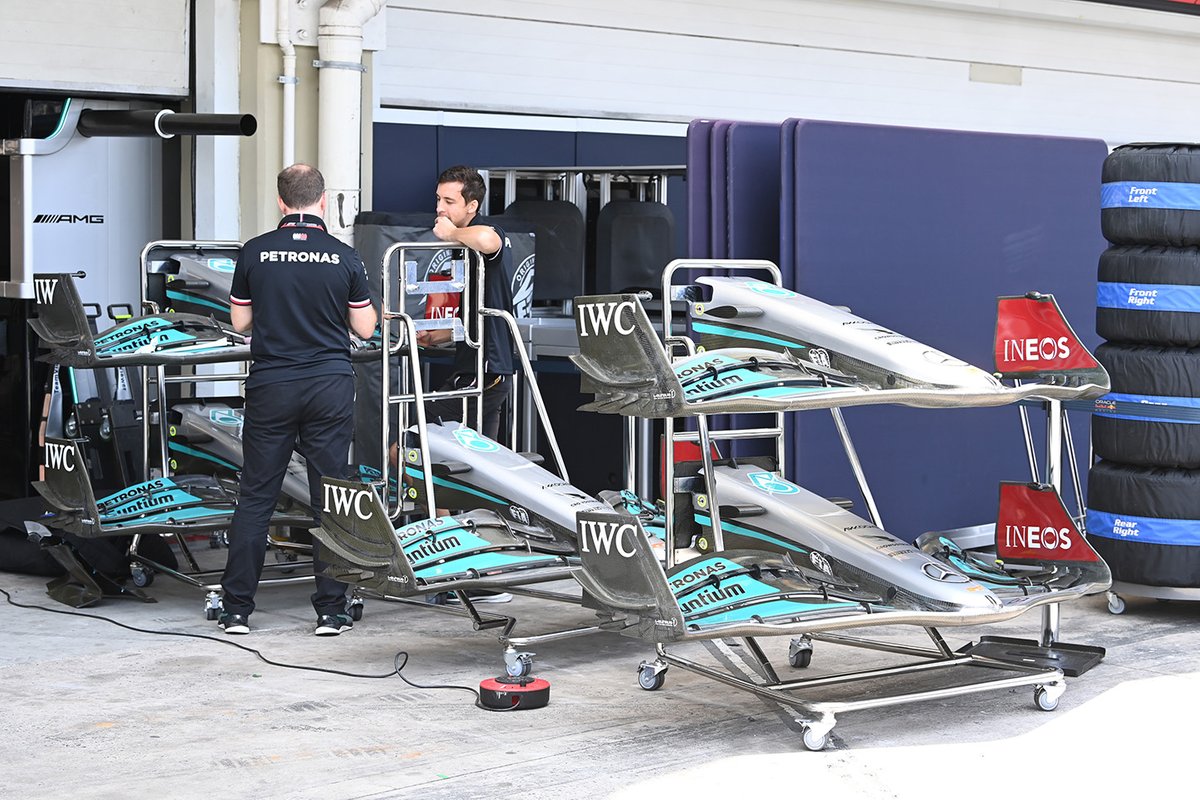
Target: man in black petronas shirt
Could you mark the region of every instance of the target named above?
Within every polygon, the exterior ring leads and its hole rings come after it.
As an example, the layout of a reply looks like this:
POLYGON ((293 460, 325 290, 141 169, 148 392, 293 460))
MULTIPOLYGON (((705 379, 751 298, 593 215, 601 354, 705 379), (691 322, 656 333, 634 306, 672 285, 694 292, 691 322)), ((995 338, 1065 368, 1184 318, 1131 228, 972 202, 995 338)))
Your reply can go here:
MULTIPOLYGON (((218 622, 227 634, 247 634, 267 545, 267 529, 293 448, 307 460, 312 508, 319 515, 321 475, 345 475, 353 424, 354 375, 351 367, 348 329, 366 340, 374 333, 377 316, 370 299, 362 261, 354 249, 327 233, 323 220, 326 204, 324 181, 319 171, 309 165, 295 164, 278 175, 278 203, 283 216, 278 228, 247 241, 238 259, 231 288, 231 317, 236 331, 250 331, 253 361, 246 383, 240 499, 230 528, 228 562, 222 579, 223 609, 218 622)), ((346 585, 320 574, 324 564, 315 550, 316 589, 311 599, 317 615, 316 635, 337 635, 353 626, 345 605, 346 585)))

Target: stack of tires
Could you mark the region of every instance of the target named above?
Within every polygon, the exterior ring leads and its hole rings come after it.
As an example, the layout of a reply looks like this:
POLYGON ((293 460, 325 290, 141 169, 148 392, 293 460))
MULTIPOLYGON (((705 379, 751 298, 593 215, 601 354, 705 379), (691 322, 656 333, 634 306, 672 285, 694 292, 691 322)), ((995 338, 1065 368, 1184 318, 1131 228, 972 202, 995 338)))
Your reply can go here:
MULTIPOLYGON (((1102 232, 1111 245, 1100 259, 1097 301, 1097 332, 1105 341, 1095 354, 1111 375, 1112 393, 1097 401, 1092 421, 1092 442, 1097 461, 1089 472, 1087 529, 1090 541, 1111 567, 1116 590, 1147 597, 1178 597, 1178 589, 1200 588, 1200 144, 1134 144, 1116 148, 1105 161, 1102 174, 1102 232)), ((1109 608, 1117 612, 1124 604, 1114 595, 1109 608)))

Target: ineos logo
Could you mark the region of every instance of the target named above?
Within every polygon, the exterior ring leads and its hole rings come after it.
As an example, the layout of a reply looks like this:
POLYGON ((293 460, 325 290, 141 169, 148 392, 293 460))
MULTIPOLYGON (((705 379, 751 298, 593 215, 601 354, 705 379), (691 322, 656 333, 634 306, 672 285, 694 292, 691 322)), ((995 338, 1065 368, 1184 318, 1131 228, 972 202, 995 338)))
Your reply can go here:
POLYGON ((326 483, 324 487, 324 511, 347 516, 352 510, 359 519, 366 521, 371 519, 370 496, 369 490, 356 490, 350 487, 338 486, 326 483))
POLYGON ((579 335, 582 337, 592 335, 608 335, 611 327, 620 335, 630 335, 635 329, 633 320, 634 310, 634 301, 613 302, 603 303, 586 303, 578 306, 579 335), (627 311, 630 321, 626 322, 623 313, 627 311))
POLYGON ((1069 550, 1072 546, 1071 529, 1067 527, 1057 528, 1051 525, 1045 526, 1019 526, 1005 524, 1005 539, 1007 547, 1049 550, 1069 550))
POLYGON ((45 467, 67 471, 75 471, 75 451, 73 445, 49 443, 45 443, 45 467))
POLYGON ((1039 338, 1012 339, 1004 340, 1003 345, 1004 361, 1009 362, 1034 361, 1046 361, 1069 358, 1071 354, 1068 337, 1063 336, 1056 339, 1051 337, 1039 338))
POLYGON ((596 520, 580 520, 580 541, 583 552, 611 555, 614 545, 618 554, 624 558, 631 558, 636 555, 635 545, 627 537, 637 536, 637 527, 630 523, 608 522, 596 520))

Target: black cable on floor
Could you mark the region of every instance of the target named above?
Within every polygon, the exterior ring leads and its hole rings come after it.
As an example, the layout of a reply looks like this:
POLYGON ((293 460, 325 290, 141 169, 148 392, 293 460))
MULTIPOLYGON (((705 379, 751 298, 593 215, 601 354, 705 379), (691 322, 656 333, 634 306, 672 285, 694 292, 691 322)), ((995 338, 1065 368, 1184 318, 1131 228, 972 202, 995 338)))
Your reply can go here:
POLYGON ((20 608, 104 621, 130 631, 152 635, 173 636, 206 640, 230 646, 251 653, 266 664, 282 668, 316 672, 363 679, 384 679, 396 676, 411 687, 424 690, 437 690, 450 689, 470 692, 475 698, 475 706, 490 711, 507 711, 516 709, 496 709, 483 705, 477 690, 471 687, 454 685, 421 685, 411 681, 401 673, 410 658, 406 651, 399 651, 394 658, 394 671, 384 674, 366 674, 349 672, 330 668, 286 663, 270 659, 257 650, 228 639, 202 634, 174 631, 152 630, 129 625, 101 615, 22 603, 14 600, 9 592, 0 588, 8 604, 20 608))

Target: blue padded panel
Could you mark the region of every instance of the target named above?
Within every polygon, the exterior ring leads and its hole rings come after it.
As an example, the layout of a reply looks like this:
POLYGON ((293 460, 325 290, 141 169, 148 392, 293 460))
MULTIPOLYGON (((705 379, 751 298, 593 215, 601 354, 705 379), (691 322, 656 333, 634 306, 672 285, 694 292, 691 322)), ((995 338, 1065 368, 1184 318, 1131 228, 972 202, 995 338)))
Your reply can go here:
MULTIPOLYGON (((1075 331, 1089 348, 1099 344, 1093 330, 1096 264, 1105 244, 1099 229, 1098 175, 1108 148, 1099 140, 961 132, 803 120, 795 126, 795 226, 793 287, 826 302, 850 306, 853 312, 985 368, 991 368, 996 296, 1036 290, 1054 293, 1075 331)), ((925 531, 994 522, 998 481, 1029 478, 1016 408, 933 411, 880 407, 847 409, 844 413, 888 531, 909 539, 925 531)), ((790 476, 815 492, 848 495, 855 487, 827 413, 803 415, 793 447, 799 466, 790 476)), ((1087 419, 1072 420, 1078 454, 1086 460, 1087 419)), ((1040 445, 1045 416, 1035 408, 1031 420, 1040 445)))
POLYGON ((727 259, 728 247, 728 222, 727 193, 728 160, 727 142, 729 129, 733 122, 728 120, 718 120, 714 122, 711 134, 709 154, 709 215, 710 257, 716 259, 727 259))
POLYGON ((709 120, 694 120, 689 124, 686 143, 686 163, 688 175, 687 188, 687 258, 706 258, 710 256, 710 197, 709 192, 710 180, 709 155, 713 122, 709 120))
POLYGON ((779 199, 781 195, 780 166, 780 128, 778 124, 735 122, 729 128, 726 145, 727 258, 765 259, 778 263, 780 240, 779 199))

